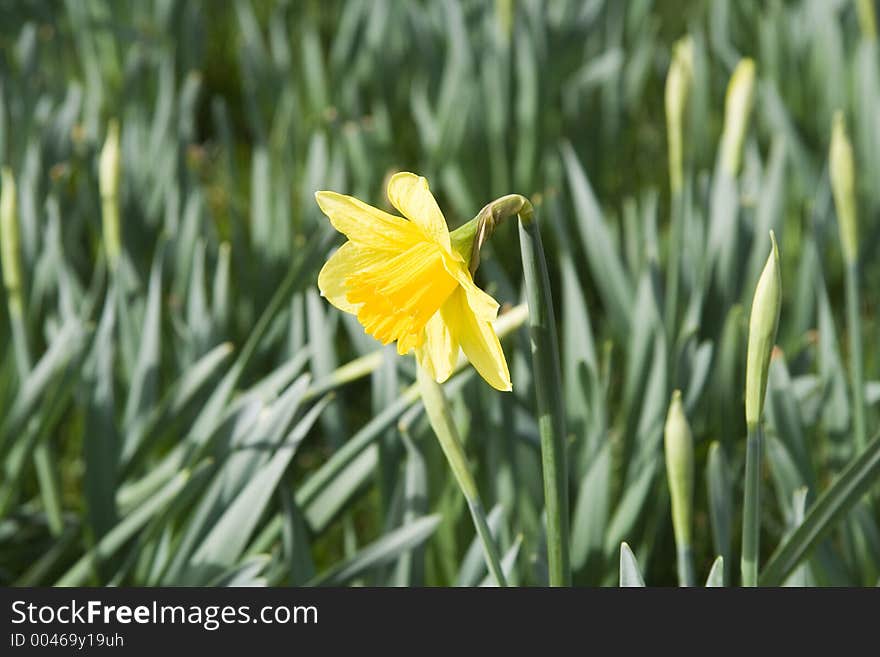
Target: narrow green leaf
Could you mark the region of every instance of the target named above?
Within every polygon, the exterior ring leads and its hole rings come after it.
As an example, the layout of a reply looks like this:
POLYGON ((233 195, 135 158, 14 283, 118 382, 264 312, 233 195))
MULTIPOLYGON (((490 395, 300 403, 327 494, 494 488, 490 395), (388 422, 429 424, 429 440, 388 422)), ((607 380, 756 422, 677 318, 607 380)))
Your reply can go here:
POLYGON ((192 557, 186 576, 188 581, 200 581, 200 573, 206 573, 218 567, 228 567, 233 565, 245 547, 265 508, 301 442, 329 401, 327 396, 312 408, 294 428, 272 458, 240 493, 219 518, 192 557))
POLYGON ((384 535, 379 539, 360 550, 356 554, 319 575, 309 583, 313 586, 337 586, 347 583, 371 569, 394 560, 402 553, 422 543, 433 534, 440 521, 440 515, 430 515, 418 519, 384 535))
MULTIPOLYGON (((130 382, 124 415, 124 425, 130 426, 154 405, 158 394, 158 371, 161 352, 161 301, 163 248, 159 247, 156 252, 151 272, 144 319, 138 342, 140 346, 135 367, 130 382)), ((132 451, 137 445, 126 446, 126 451, 132 451)), ((126 434, 127 439, 133 434, 126 434)))
POLYGON ((115 421, 115 403, 113 373, 115 346, 113 338, 115 322, 115 293, 108 291, 103 313, 96 332, 91 354, 91 367, 88 373, 86 427, 83 443, 83 455, 85 463, 85 472, 83 484, 85 501, 92 530, 98 539, 108 532, 117 522, 117 510, 115 504, 120 448, 119 437, 115 421))
POLYGON ((87 582, 92 569, 98 563, 111 557, 153 517, 167 506, 184 487, 190 479, 204 475, 206 470, 202 468, 194 471, 184 470, 179 473, 155 495, 151 497, 142 505, 127 515, 92 548, 85 553, 53 586, 80 586, 87 582))
POLYGON ((591 460, 590 465, 580 484, 579 492, 574 508, 572 519, 572 566, 576 573, 583 568, 598 571, 603 555, 603 541, 609 518, 611 487, 611 443, 605 442, 591 460))
POLYGON ((624 541, 620 547, 619 587, 645 587, 645 583, 639 568, 637 561, 628 544, 624 541))
POLYGON ((562 152, 575 209, 578 217, 577 225, 579 229, 584 249, 588 256, 588 264, 594 280, 599 287, 605 305, 613 315, 616 325, 625 332, 629 325, 630 311, 633 299, 632 288, 605 222, 600 207, 584 171, 571 145, 565 143, 562 152))
MULTIPOLYGON (((709 448, 706 473, 709 513, 714 551, 728 564, 732 563, 732 549, 733 493, 729 470, 723 448, 718 442, 714 441, 709 448)), ((728 568, 724 568, 725 585, 730 583, 728 568)))
MULTIPOLYGON (((501 560, 501 566, 506 580, 511 586, 516 584, 515 578, 516 574, 515 566, 522 544, 522 535, 518 535, 511 546, 504 555, 501 560)), ((479 585, 482 587, 497 587, 498 585, 494 577, 488 574, 479 585)))
POLYGON ((809 510, 802 524, 778 546, 764 568, 759 581, 762 586, 779 586, 825 534, 834 526, 844 518, 846 514, 875 481, 880 469, 880 435, 876 435, 863 452, 853 459, 831 486, 823 493, 809 510))
POLYGON ((706 587, 724 587, 724 561, 722 556, 718 556, 713 563, 706 581, 706 587))
MULTIPOLYGON (((476 586, 486 574, 486 566, 479 537, 475 536, 469 545, 462 559, 455 585, 462 587, 469 587, 476 586)), ((487 524, 496 543, 500 541, 500 533, 504 517, 504 509, 499 505, 495 505, 487 515, 487 524)))

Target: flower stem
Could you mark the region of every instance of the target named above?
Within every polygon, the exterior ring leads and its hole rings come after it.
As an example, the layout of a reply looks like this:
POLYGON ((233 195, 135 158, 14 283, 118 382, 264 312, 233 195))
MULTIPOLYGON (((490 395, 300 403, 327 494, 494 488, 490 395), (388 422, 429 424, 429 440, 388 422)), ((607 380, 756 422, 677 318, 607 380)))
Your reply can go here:
POLYGON ((499 553, 488 526, 475 481, 468 467, 466 457, 445 396, 441 385, 435 382, 432 377, 418 367, 418 384, 429 421, 452 470, 458 485, 468 504, 476 531, 481 541, 487 566, 499 586, 507 586, 501 565, 499 553))
POLYGON ((667 297, 665 309, 665 321, 667 334, 670 340, 670 344, 675 344, 675 333, 679 291, 680 269, 680 255, 682 247, 684 200, 682 190, 679 188, 672 193, 671 200, 670 232, 668 243, 667 278, 667 297))
POLYGON ((748 431, 746 461, 742 543, 741 567, 742 585, 748 587, 757 586, 759 544, 760 530, 760 475, 763 445, 763 435, 759 424, 749 425, 748 431))
POLYGON ((679 587, 691 587, 696 586, 696 578, 693 561, 693 549, 688 545, 681 545, 676 547, 677 557, 677 567, 679 587))
POLYGON ((570 585, 568 475, 566 461, 565 428, 558 342, 548 273, 539 230, 531 205, 526 200, 519 212, 519 233, 524 276, 529 312, 529 321, 534 378, 539 420, 547 529, 547 543, 549 582, 551 586, 566 586, 570 585))
POLYGON ((519 217, 519 235, 528 307, 532 357, 541 446, 547 531, 547 545, 549 580, 550 586, 566 586, 571 584, 568 516, 569 512, 564 413, 559 351, 549 279, 539 228, 534 218, 534 211, 529 199, 517 194, 509 194, 487 204, 473 220, 458 230, 461 244, 470 244, 470 268, 472 275, 479 265, 481 247, 502 221, 515 215, 519 217))
POLYGON ((857 452, 861 452, 866 445, 865 406, 863 371, 862 342, 860 327, 859 307, 860 305, 858 283, 858 260, 853 260, 846 263, 845 279, 847 316, 847 329, 849 341, 849 349, 851 380, 853 399, 853 427, 857 452))

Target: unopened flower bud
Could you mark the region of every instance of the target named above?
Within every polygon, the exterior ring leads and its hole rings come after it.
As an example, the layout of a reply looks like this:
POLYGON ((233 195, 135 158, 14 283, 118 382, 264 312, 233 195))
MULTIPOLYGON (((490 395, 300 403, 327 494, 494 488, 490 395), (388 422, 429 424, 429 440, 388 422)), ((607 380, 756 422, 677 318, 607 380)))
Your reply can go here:
POLYGON ((739 169, 742 156, 742 150, 753 102, 755 77, 755 65, 753 59, 745 58, 739 62, 730 79, 727 90, 725 107, 724 126, 721 147, 721 163, 724 171, 731 176, 735 176, 739 169))
POLYGON ((781 280, 778 248, 773 230, 770 234, 772 248, 755 290, 750 317, 747 356, 745 394, 746 420, 748 427, 758 426, 763 409, 770 361, 775 341, 781 306, 781 280))
POLYGON ((847 133, 845 118, 842 112, 838 111, 834 114, 829 160, 830 176, 837 214, 840 238, 844 256, 847 262, 854 263, 858 256, 858 239, 857 214, 853 149, 847 133))
POLYGON ((2 258, 2 270, 3 280, 11 313, 20 313, 22 309, 21 286, 22 281, 20 251, 20 236, 17 212, 17 198, 15 180, 10 167, 3 167, 0 177, 2 184, 0 191, 0 246, 2 258))
POLYGON ((99 166, 99 186, 102 203, 102 219, 104 243, 109 263, 113 267, 117 261, 121 248, 121 237, 119 201, 120 165, 121 158, 120 147, 119 126, 117 121, 113 120, 109 125, 106 139, 100 155, 99 166))
POLYGON ((690 37, 685 37, 678 41, 674 46, 672 59, 666 81, 665 94, 665 100, 669 156, 670 182, 673 193, 679 191, 683 183, 683 132, 684 116, 693 75, 693 47, 690 37))
POLYGON ((691 546, 694 480, 694 450, 692 433, 684 411, 680 390, 673 393, 667 416, 664 431, 665 456, 668 482, 671 500, 673 527, 677 546, 681 550, 691 546))

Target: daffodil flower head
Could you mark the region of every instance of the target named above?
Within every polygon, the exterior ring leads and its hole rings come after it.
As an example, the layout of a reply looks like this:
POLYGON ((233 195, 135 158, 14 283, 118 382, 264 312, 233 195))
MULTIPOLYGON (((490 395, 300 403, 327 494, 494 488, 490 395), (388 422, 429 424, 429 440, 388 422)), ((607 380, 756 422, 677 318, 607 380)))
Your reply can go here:
POLYGON ((511 391, 511 383, 507 364, 492 322, 497 316, 498 302, 475 285, 470 268, 470 250, 474 239, 452 239, 444 217, 424 178, 407 171, 391 176, 387 189, 388 200, 403 216, 392 215, 352 197, 329 191, 317 191, 316 201, 335 229, 349 238, 325 264, 318 277, 319 289, 332 305, 356 316, 366 332, 385 345, 396 341, 399 354, 415 353, 419 366, 438 382, 447 380, 455 368, 460 348, 483 378, 497 390, 511 391))

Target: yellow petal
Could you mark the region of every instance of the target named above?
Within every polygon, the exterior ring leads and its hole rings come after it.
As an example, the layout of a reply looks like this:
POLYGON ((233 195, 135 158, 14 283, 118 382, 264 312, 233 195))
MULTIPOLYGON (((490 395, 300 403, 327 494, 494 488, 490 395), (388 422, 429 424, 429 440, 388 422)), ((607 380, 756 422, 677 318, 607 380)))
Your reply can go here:
POLYGON ((397 342, 397 350, 399 355, 406 355, 411 349, 415 349, 417 353, 420 351, 424 343, 425 336, 424 331, 417 333, 413 333, 402 336, 397 342))
POLYGON ((457 282, 447 271, 443 263, 443 251, 437 244, 423 239, 408 250, 387 257, 368 269, 345 280, 347 302, 361 305, 357 313, 358 319, 368 333, 385 344, 395 340, 400 340, 398 347, 400 353, 407 353, 409 349, 421 344, 425 325, 458 286, 457 282), (413 336, 410 340, 401 340, 406 336, 413 336))
POLYGON ((318 286, 322 295, 334 306, 345 312, 356 314, 361 305, 349 302, 346 297, 347 292, 346 279, 363 271, 367 270, 387 260, 388 252, 374 250, 358 246, 353 242, 349 241, 344 244, 330 257, 321 270, 318 277, 318 286))
POLYGON ((413 223, 373 207, 353 197, 329 191, 319 191, 314 195, 320 208, 328 217, 334 227, 358 245, 374 249, 398 251, 403 250, 418 240, 424 239, 421 233, 413 223))
POLYGON ((512 387, 508 367, 498 338, 490 322, 479 319, 471 310, 465 290, 458 288, 441 308, 441 315, 470 362, 484 379, 493 387, 501 391, 510 391, 512 387))
POLYGON ((499 305, 497 301, 475 284, 467 267, 462 260, 456 261, 446 258, 443 263, 448 272, 454 277, 465 293, 468 305, 473 313, 480 319, 484 321, 493 321, 497 316, 499 305))
POLYGON ((438 383, 443 383, 450 377, 458 360, 459 346, 450 329, 443 320, 441 315, 438 311, 428 322, 425 327, 425 342, 415 350, 419 365, 438 383))
POLYGON ((451 243, 448 228, 444 217, 435 199, 431 193, 426 179, 409 172, 400 172, 391 177, 387 189, 387 195, 393 206, 422 230, 426 237, 442 246, 447 252, 451 251, 451 243))

